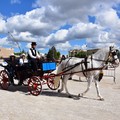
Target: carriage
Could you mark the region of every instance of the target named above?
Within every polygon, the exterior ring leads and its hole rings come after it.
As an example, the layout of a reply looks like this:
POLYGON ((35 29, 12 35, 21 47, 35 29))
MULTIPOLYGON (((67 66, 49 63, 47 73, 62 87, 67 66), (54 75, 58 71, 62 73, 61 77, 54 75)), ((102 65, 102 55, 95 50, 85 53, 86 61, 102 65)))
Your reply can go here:
MULTIPOLYGON (((14 70, 14 74, 10 74, 11 70, 9 70, 9 63, 7 66, 3 66, 5 69, 0 72, 0 83, 2 88, 4 89, 8 89, 9 85, 11 84, 13 79, 18 79, 20 80, 19 85, 21 85, 23 84, 28 86, 28 90, 29 90, 31 94, 36 95, 36 96, 40 94, 42 90, 42 85, 47 84, 50 89, 55 90, 59 87, 60 84, 58 78, 59 80, 61 75, 62 77, 62 82, 61 89, 58 90, 58 92, 61 92, 65 89, 68 96, 72 97, 67 88, 67 80, 74 74, 79 75, 77 76, 82 76, 86 77, 88 85, 87 84, 87 89, 82 93, 77 95, 79 96, 77 97, 82 96, 88 92, 90 88, 92 80, 94 79, 96 89, 98 98, 101 100, 103 100, 103 98, 100 94, 98 83, 100 81, 101 77, 102 76, 99 76, 102 70, 104 70, 108 65, 108 63, 111 63, 115 68, 119 66, 119 60, 117 54, 117 50, 113 48, 109 47, 111 48, 106 48, 98 50, 96 53, 84 59, 80 58, 68 58, 59 64, 59 65, 56 69, 56 63, 52 62, 42 63, 42 66, 40 72, 38 69, 37 73, 35 73, 33 72, 29 63, 26 64, 25 69, 22 68, 23 71, 21 71, 21 66, 16 66, 16 68, 14 70), (27 81, 27 84, 24 83, 24 81, 27 81), (51 71, 56 70, 53 72, 51 71)), ((14 86, 14 81, 13 84, 14 86)))
POLYGON ((55 79, 54 81, 55 76, 53 76, 51 72, 56 69, 56 63, 54 62, 42 62, 41 65, 41 69, 40 69, 35 72, 33 71, 29 62, 24 64, 25 65, 21 66, 19 64, 13 68, 11 65, 11 63, 6 60, 4 61, 6 62, 2 62, 4 63, 0 65, 4 68, 4 69, 0 71, 0 85, 2 89, 6 90, 8 89, 10 85, 17 86, 21 86, 23 85, 28 87, 28 91, 33 95, 38 96, 42 91, 42 85, 47 84, 47 85, 51 90, 55 90, 59 87, 60 83, 60 82, 55 83, 55 79), (20 82, 16 83, 15 82, 16 80, 20 82))

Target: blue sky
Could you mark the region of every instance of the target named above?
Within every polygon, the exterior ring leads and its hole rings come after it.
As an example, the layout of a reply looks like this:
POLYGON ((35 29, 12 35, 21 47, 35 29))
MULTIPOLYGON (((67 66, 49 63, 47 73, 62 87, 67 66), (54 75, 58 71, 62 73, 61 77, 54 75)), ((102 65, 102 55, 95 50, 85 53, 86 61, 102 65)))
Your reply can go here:
POLYGON ((13 35, 16 41, 19 42, 20 47, 26 51, 27 51, 30 45, 30 42, 35 41, 38 45, 38 50, 42 53, 47 53, 49 49, 54 45, 61 54, 67 54, 69 50, 74 49, 86 49, 86 45, 87 43, 87 49, 94 48, 99 48, 108 46, 113 45, 119 49, 120 47, 120 10, 120 0, 108 0, 104 1, 100 0, 86 0, 82 1, 78 0, 41 0, 0 0, 0 46, 5 47, 12 47, 15 49, 15 53, 19 51, 16 44, 13 39, 8 33, 9 31, 13 35))
POLYGON ((33 9, 32 6, 32 2, 34 2, 34 0, 20 0, 16 1, 18 0, 13 0, 14 2, 13 4, 11 0, 0 0, 0 12, 1 14, 7 16, 5 17, 9 17, 13 14, 17 14, 16 13, 20 14, 24 14, 28 11, 32 10, 33 9))

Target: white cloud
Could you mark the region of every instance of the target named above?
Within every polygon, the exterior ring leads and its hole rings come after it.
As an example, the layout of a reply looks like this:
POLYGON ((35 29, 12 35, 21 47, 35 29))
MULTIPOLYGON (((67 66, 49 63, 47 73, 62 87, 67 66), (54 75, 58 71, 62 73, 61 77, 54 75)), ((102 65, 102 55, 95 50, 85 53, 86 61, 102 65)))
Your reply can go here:
MULTIPOLYGON (((118 4, 116 3, 120 3, 120 0, 88 0, 37 0, 35 1, 37 2, 33 3, 33 7, 39 7, 32 10, 25 13, 26 14, 15 15, 5 20, 0 18, 0 33, 11 32, 18 41, 29 41, 27 42, 36 41, 38 44, 38 48, 48 48, 52 46, 52 45, 56 45, 60 50, 60 45, 63 51, 64 50, 68 49, 73 45, 70 45, 69 41, 72 40, 77 39, 81 39, 86 38, 91 43, 91 47, 98 47, 99 44, 93 42, 98 41, 108 41, 108 42, 113 40, 120 41, 120 19, 116 12, 112 7, 118 4), (94 25, 93 23, 89 23, 88 16, 88 15, 93 16, 95 16, 96 19, 94 25), (67 24, 71 25, 71 28, 65 29, 60 29, 62 25, 63 26, 65 25, 67 24)), ((18 1, 13 1, 14 3, 18 1)), ((75 45, 74 47, 79 47, 75 45)))
POLYGON ((13 48, 17 47, 15 42, 9 41, 8 41, 7 37, 3 37, 5 38, 0 38, 0 46, 4 47, 3 46, 13 47, 13 48))
POLYGON ((68 41, 76 39, 88 38, 95 37, 99 35, 99 32, 101 28, 100 26, 90 23, 88 24, 83 23, 80 23, 76 24, 76 25, 72 27, 67 30, 64 29, 60 30, 59 30, 55 33, 53 33, 48 36, 43 38, 45 43, 48 45, 53 45, 65 42, 66 41, 68 41))
POLYGON ((4 33, 5 31, 5 25, 6 25, 5 21, 1 16, 0 18, 0 33, 4 33))
POLYGON ((15 31, 19 33, 22 32, 29 32, 34 35, 38 35, 41 36, 39 35, 45 36, 43 35, 48 35, 48 33, 52 30, 52 26, 54 30, 54 26, 53 26, 50 24, 42 20, 44 13, 44 8, 38 8, 40 9, 36 9, 26 13, 25 15, 18 15, 11 17, 7 19, 6 27, 7 29, 9 25, 9 31, 11 32, 15 31))
POLYGON ((6 37, 4 38, 0 38, 0 46, 2 46, 8 44, 7 38, 6 37))
MULTIPOLYGON (((9 40, 12 41, 14 40, 20 42, 20 41, 25 42, 32 42, 36 41, 35 37, 32 36, 31 33, 27 32, 20 32, 22 33, 17 34, 19 33, 15 33, 11 34, 10 32, 9 36, 9 40)), ((38 38, 37 37, 37 39, 38 39, 38 38)))
POLYGON ((43 6, 46 7, 46 11, 45 11, 49 18, 50 16, 57 20, 58 21, 60 20, 58 19, 64 20, 71 23, 77 23, 81 21, 83 22, 87 22, 88 20, 88 15, 94 15, 99 12, 112 7, 114 5, 115 5, 120 2, 119 0, 91 0, 93 1, 89 0, 60 0, 61 1, 55 0, 36 0, 36 3, 35 1, 34 6, 39 7, 43 6), (53 8, 54 11, 54 8, 56 12, 53 11, 47 8, 53 8), (54 16, 54 17, 52 16, 53 14, 54 16))
POLYGON ((19 0, 11 0, 11 4, 21 4, 21 1, 19 0))
POLYGON ((108 28, 116 29, 120 29, 120 20, 115 10, 110 8, 111 9, 106 10, 103 12, 98 13, 97 16, 97 20, 100 25, 108 28))
POLYGON ((81 48, 83 49, 81 50, 87 50, 87 45, 85 44, 83 44, 81 48))
POLYGON ((57 49, 58 50, 62 51, 66 51, 70 50, 72 46, 71 46, 69 42, 67 41, 68 42, 56 44, 55 46, 57 49))
POLYGON ((71 45, 68 41, 64 43, 57 44, 54 46, 58 49, 56 50, 64 51, 68 51, 74 49, 78 49, 87 50, 87 48, 85 44, 81 46, 79 45, 71 45))
POLYGON ((69 36, 68 34, 70 40, 71 39, 80 39, 85 38, 94 37, 98 35, 100 30, 101 30, 101 27, 99 25, 90 23, 78 23, 78 24, 69 29, 69 36))

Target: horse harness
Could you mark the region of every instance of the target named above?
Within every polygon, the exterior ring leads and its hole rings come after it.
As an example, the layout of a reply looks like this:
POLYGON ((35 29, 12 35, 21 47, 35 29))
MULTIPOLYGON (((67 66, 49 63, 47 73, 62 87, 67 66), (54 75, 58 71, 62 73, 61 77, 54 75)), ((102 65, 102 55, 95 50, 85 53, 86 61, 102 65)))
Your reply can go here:
POLYGON ((97 70, 101 70, 101 71, 106 68, 106 67, 108 64, 108 62, 111 62, 111 63, 115 61, 117 58, 113 59, 113 61, 110 61, 109 58, 109 57, 111 53, 113 58, 116 54, 115 50, 113 53, 111 48, 110 47, 110 51, 108 55, 108 59, 106 60, 102 60, 93 58, 92 54, 90 57, 91 62, 91 68, 88 68, 88 63, 90 63, 88 60, 88 57, 85 57, 82 61, 70 66, 66 67, 68 63, 72 57, 68 59, 67 63, 66 63, 65 67, 62 71, 64 72, 61 72, 65 75, 66 74, 68 74, 73 75, 71 74, 82 72, 85 77, 87 77, 87 73, 88 71, 97 70), (96 68, 93 67, 93 60, 97 61, 101 61, 105 63, 102 67, 96 68), (82 71, 80 71, 68 73, 67 72, 80 65, 81 65, 82 71))

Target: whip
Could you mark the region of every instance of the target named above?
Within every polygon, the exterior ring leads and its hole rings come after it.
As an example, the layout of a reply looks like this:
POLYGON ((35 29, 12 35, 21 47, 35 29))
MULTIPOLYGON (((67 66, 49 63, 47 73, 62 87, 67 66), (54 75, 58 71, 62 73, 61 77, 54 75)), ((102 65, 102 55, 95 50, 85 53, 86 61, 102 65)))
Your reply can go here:
POLYGON ((9 31, 8 33, 12 38, 17 45, 20 51, 21 52, 22 52, 20 46, 18 42, 9 31))

